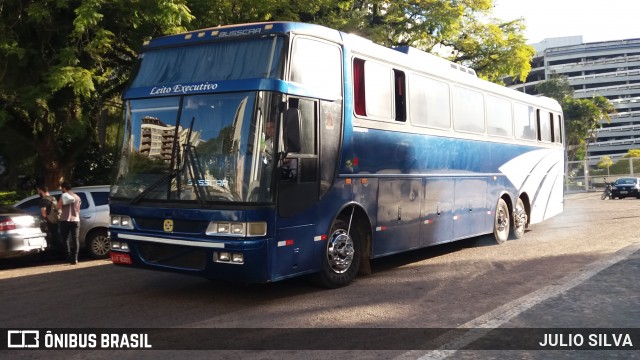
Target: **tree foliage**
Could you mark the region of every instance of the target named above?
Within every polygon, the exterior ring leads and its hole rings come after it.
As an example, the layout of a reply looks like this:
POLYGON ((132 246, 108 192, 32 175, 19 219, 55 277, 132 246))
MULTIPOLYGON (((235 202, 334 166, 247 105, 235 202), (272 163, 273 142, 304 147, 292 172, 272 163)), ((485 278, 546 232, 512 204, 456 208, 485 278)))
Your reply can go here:
POLYGON ((184 26, 192 17, 184 0, 164 0, 160 1, 142 0, 56 0, 6 0, 0 4, 0 127, 9 126, 35 145, 38 156, 39 172, 46 175, 45 182, 51 186, 56 186, 59 179, 69 175, 77 156, 90 144, 104 103, 117 98, 125 85, 137 55, 137 51, 145 38, 185 30, 184 26))
POLYGON ((563 110, 565 121, 565 134, 567 154, 567 161, 581 160, 586 156, 589 143, 595 141, 596 137, 596 130, 602 127, 603 122, 610 123, 610 114, 615 113, 613 105, 609 100, 602 96, 594 96, 589 99, 576 99, 573 95, 573 90, 566 77, 560 76, 555 76, 550 79, 541 83, 536 86, 536 90, 541 94, 556 99, 561 105, 563 110))
POLYGON ((630 158, 640 158, 640 149, 630 149, 626 155, 623 157, 630 158))
POLYGON ((138 51, 144 40, 151 37, 226 24, 278 20, 311 22, 358 34, 387 46, 408 45, 427 51, 445 52, 449 59, 474 68, 481 77, 498 82, 503 75, 525 77, 530 69, 529 62, 534 50, 525 44, 523 19, 503 21, 491 17, 492 0, 402 0, 398 1, 364 0, 220 0, 213 3, 207 0, 5 0, 0 3, 0 129, 7 126, 36 147, 38 172, 45 175, 47 185, 56 185, 60 178, 70 176, 77 157, 94 143, 105 103, 117 103, 121 92, 130 77, 138 51))
POLYGON ((190 0, 189 5, 196 18, 190 25, 197 27, 208 27, 242 22, 280 20, 311 22, 359 35, 386 46, 409 45, 428 52, 438 52, 453 61, 471 67, 483 78, 500 83, 503 76, 508 75, 524 80, 531 69, 530 62, 535 50, 526 44, 523 19, 505 21, 491 17, 493 0, 410 0, 392 1, 370 0, 270 0, 259 2, 251 0, 226 0, 217 2, 215 7, 206 0, 190 0))

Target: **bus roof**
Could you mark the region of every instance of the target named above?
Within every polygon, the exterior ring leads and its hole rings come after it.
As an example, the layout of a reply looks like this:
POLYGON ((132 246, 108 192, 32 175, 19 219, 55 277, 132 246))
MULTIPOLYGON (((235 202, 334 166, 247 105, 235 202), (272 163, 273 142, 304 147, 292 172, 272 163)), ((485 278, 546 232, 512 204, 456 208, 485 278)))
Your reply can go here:
POLYGON ((236 39, 249 36, 271 35, 289 33, 308 34, 344 45, 354 53, 372 57, 416 71, 447 79, 463 85, 475 87, 495 94, 509 97, 529 103, 533 102, 542 107, 560 111, 560 105, 553 99, 541 96, 536 97, 478 78, 474 70, 437 56, 409 46, 390 48, 380 45, 358 35, 345 33, 319 25, 296 22, 277 21, 228 25, 201 29, 179 34, 160 37, 145 41, 142 52, 158 48, 194 45, 222 39, 236 39))

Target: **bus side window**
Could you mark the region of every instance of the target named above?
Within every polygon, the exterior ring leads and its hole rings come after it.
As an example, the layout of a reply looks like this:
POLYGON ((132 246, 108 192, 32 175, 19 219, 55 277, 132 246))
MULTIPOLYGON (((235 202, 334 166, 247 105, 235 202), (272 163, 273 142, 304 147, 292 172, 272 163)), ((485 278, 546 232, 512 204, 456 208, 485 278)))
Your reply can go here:
POLYGON ((405 75, 402 71, 394 69, 395 97, 395 120, 397 121, 406 122, 406 88, 405 75))
POLYGON ((561 115, 558 114, 557 116, 557 120, 555 123, 555 131, 556 135, 555 142, 558 143, 563 143, 562 128, 562 119, 561 115))
POLYGON ((518 139, 531 140, 537 140, 537 129, 534 110, 533 107, 519 103, 514 103, 513 110, 514 118, 515 134, 518 139))
POLYGON ((354 110, 356 114, 362 116, 366 116, 366 105, 365 101, 366 97, 365 90, 364 65, 364 60, 355 58, 353 62, 353 73, 354 95, 354 110))

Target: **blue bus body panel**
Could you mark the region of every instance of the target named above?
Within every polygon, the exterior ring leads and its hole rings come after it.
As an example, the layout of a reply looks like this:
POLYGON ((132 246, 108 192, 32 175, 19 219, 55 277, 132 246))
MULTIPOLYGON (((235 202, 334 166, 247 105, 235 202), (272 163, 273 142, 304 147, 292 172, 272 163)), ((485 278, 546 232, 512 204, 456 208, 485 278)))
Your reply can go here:
MULTIPOLYGON (((538 158, 545 159, 554 153, 551 165, 555 171, 543 164, 525 176, 532 177, 535 171, 544 175, 543 183, 553 188, 561 187, 563 154, 561 149, 543 150, 535 146, 442 137, 372 129, 357 128, 350 143, 345 144, 345 152, 341 164, 341 178, 353 178, 353 200, 362 206, 371 218, 373 235, 372 256, 376 257, 493 232, 494 210, 498 199, 506 193, 514 206, 523 189, 522 184, 514 184, 503 170, 504 165, 528 153, 545 152, 538 158), (367 179, 365 184, 357 179, 367 179)), ((552 207, 558 204, 547 204, 548 199, 536 189, 534 193, 528 195, 535 204, 552 207)), ((524 162, 521 170, 527 172, 524 162)))

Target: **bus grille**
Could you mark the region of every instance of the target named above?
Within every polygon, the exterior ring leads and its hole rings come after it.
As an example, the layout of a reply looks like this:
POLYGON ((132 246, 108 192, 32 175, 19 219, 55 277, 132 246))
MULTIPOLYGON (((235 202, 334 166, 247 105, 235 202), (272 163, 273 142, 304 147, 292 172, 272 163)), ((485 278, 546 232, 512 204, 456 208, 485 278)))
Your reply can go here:
POLYGON ((191 270, 202 270, 206 268, 207 255, 205 250, 196 248, 172 245, 167 244, 149 243, 139 243, 138 247, 141 258, 146 262, 158 265, 166 266, 191 270))
MULTIPOLYGON (((200 234, 205 232, 210 222, 207 221, 174 220, 173 227, 173 232, 177 233, 194 234, 200 234)), ((164 232, 164 219, 152 218, 147 218, 137 217, 135 220, 137 226, 142 230, 159 231, 164 232)))

